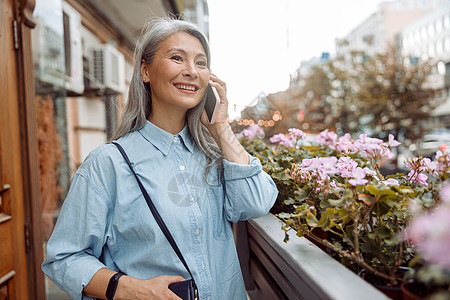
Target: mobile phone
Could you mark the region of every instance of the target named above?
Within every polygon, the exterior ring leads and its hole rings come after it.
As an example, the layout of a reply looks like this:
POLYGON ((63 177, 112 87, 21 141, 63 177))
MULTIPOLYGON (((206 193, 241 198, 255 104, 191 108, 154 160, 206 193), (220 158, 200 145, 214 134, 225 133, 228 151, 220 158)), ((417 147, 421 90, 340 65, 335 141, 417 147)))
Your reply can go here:
POLYGON ((209 84, 208 85, 206 89, 206 97, 204 109, 205 109, 208 119, 209 123, 212 124, 215 122, 216 116, 219 109, 220 99, 220 98, 216 89, 209 84))

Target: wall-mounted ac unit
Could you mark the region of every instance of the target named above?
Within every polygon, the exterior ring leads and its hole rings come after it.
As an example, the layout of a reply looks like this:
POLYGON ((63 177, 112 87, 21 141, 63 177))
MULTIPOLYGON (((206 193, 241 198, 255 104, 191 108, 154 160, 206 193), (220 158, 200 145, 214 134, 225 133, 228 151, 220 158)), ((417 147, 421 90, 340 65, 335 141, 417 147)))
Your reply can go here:
POLYGON ((66 89, 69 95, 79 95, 83 94, 84 90, 83 65, 83 59, 81 39, 81 19, 80 14, 65 2, 63 2, 63 14, 64 36, 66 82, 66 89))
POLYGON ((45 93, 51 91, 63 90, 65 86, 65 81, 64 42, 64 38, 63 21, 61 17, 62 5, 62 0, 50 0, 46 3, 42 2, 37 2, 34 14, 37 25, 32 32, 32 51, 34 67, 34 72, 36 80, 36 89, 37 93, 45 93))
POLYGON ((100 94, 115 94, 124 92, 125 84, 125 74, 124 55, 121 53, 111 45, 103 45, 101 46, 92 48, 90 51, 89 64, 89 68, 87 72, 87 81, 89 84, 89 89, 92 91, 96 91, 100 94))

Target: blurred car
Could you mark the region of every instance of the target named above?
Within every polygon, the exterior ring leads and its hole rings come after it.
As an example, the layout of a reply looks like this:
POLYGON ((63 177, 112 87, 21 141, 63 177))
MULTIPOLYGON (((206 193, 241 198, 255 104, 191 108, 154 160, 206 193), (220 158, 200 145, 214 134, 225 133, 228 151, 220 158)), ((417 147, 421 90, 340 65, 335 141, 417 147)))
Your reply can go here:
POLYGON ((430 133, 424 135, 424 136, 420 141, 417 146, 414 152, 418 155, 422 155, 424 157, 433 157, 437 151, 442 150, 440 151, 445 151, 450 144, 450 130, 440 130, 438 131, 434 131, 430 133))

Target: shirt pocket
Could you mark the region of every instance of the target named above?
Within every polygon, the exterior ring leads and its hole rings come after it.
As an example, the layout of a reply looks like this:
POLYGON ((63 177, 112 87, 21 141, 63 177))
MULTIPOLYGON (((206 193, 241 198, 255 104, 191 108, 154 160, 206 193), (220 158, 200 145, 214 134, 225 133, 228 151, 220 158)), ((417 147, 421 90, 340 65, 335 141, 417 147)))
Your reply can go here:
POLYGON ((210 203, 212 219, 213 219, 213 234, 216 239, 221 240, 226 240, 232 237, 233 235, 230 222, 226 219, 225 215, 224 206, 224 199, 223 184, 218 186, 212 186, 207 187, 207 195, 209 203, 210 203))

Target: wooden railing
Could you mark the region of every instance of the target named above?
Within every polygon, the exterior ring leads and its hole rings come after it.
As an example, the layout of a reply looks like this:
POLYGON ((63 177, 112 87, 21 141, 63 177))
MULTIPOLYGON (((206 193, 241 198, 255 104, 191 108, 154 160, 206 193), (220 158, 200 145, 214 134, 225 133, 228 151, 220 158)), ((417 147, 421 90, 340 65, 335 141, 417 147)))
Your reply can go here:
POLYGON ((290 237, 287 243, 283 241, 285 233, 281 230, 282 222, 271 213, 263 217, 238 224, 235 228, 235 236, 247 291, 251 299, 340 299, 345 300, 358 299, 368 299, 375 300, 388 298, 368 283, 346 268, 305 238, 296 236, 294 231, 289 232, 290 237))

